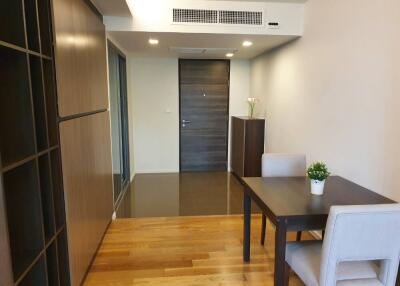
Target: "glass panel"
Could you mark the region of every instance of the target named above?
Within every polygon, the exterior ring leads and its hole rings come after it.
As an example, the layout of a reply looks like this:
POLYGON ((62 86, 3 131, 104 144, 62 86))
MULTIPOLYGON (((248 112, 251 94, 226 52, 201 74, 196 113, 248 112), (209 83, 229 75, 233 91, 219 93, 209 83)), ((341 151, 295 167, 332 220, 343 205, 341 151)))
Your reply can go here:
POLYGON ((45 89, 46 102, 47 114, 47 121, 49 141, 50 146, 54 146, 58 144, 58 139, 57 116, 57 107, 54 80, 54 76, 53 63, 49 60, 43 59, 43 69, 45 89))
MULTIPOLYGON (((12 285, 13 281, 12 273, 11 260, 11 252, 9 244, 9 240, 7 226, 6 208, 5 201, 5 197, 3 185, 3 179, 1 171, 0 174, 0 250, 1 254, 0 271, 0 285, 12 285)), ((0 166, 1 169, 1 163, 0 166)), ((0 156, 1 158, 1 153, 0 156)))
POLYGON ((70 286, 70 278, 68 274, 69 272, 68 254, 67 245, 67 239, 65 230, 63 230, 58 237, 57 243, 58 261, 59 271, 60 285, 63 286, 70 286))
POLYGON ((35 116, 36 136, 37 148, 39 152, 44 150, 48 147, 47 138, 46 114, 45 107, 45 103, 43 89, 42 72, 41 63, 41 59, 38 57, 30 55, 30 68, 32 91, 33 100, 35 116))
POLYGON ((55 150, 50 153, 52 176, 53 195, 54 205, 55 216, 56 230, 58 231, 65 223, 64 199, 62 188, 62 177, 60 161, 59 150, 55 150))
POLYGON ((127 91, 126 64, 126 60, 110 42, 108 48, 109 74, 110 100, 111 127, 112 139, 113 172, 114 176, 114 201, 116 202, 119 198, 122 191, 130 181, 129 158, 129 147, 128 124, 127 91))
POLYGON ((17 280, 23 272, 33 261, 43 248, 43 238, 42 215, 39 190, 38 185, 36 161, 31 161, 23 165, 4 174, 4 187, 5 193, 8 224, 14 279, 17 280))
POLYGON ((128 129, 129 131, 128 124, 128 113, 127 90, 126 65, 126 59, 119 55, 119 67, 120 89, 120 102, 121 102, 120 106, 121 112, 121 125, 122 149, 121 156, 122 160, 121 164, 122 172, 122 185, 125 186, 130 180, 129 175, 130 171, 129 170, 129 142, 128 129))
POLYGON ((37 15, 36 2, 35 0, 25 0, 24 3, 26 23, 27 33, 28 45, 28 49, 38 52, 40 52, 38 27, 37 15))
POLYGON ((32 107, 28 81, 28 68, 26 54, 0 46, 0 152, 2 155, 2 163, 3 167, 32 155, 35 153, 32 107))
POLYGON ((57 253, 56 242, 53 242, 48 248, 46 254, 47 269, 48 281, 48 285, 51 286, 59 286, 58 268, 57 253))
POLYGON ((54 210, 51 179, 49 157, 47 154, 39 158, 40 187, 41 189, 41 197, 43 216, 44 230, 46 242, 50 240, 54 236, 55 232, 54 210))
POLYGON ((24 25, 23 20, 23 15, 22 0, 1 0, 0 19, 0 40, 20 46, 25 47, 24 25))
POLYGON ((44 286, 48 285, 47 282, 46 276, 45 261, 44 257, 42 256, 20 283, 19 282, 18 286, 28 286, 39 285, 44 286))
POLYGON ((48 0, 37 0, 38 5, 39 19, 40 30, 41 44, 42 54, 52 57, 52 44, 51 25, 49 10, 50 5, 48 0))
POLYGON ((108 53, 109 65, 109 75, 110 97, 110 109, 111 123, 112 145, 113 170, 114 182, 114 201, 117 200, 121 192, 122 188, 121 184, 122 180, 121 176, 122 172, 121 147, 122 142, 121 133, 121 120, 120 97, 120 88, 118 55, 113 47, 109 45, 108 53))

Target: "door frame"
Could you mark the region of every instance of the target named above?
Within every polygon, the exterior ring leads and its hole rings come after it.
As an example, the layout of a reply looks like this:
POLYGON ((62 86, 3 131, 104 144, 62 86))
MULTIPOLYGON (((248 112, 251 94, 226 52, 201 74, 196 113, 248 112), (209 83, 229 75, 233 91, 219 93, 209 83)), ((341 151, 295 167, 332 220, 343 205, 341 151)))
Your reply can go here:
POLYGON ((181 62, 186 60, 195 61, 219 61, 228 63, 228 86, 227 107, 227 120, 226 124, 227 128, 226 141, 225 143, 226 147, 226 171, 230 170, 228 165, 229 161, 229 139, 230 141, 229 134, 230 120, 229 116, 230 112, 230 82, 231 64, 231 60, 227 59, 196 59, 182 58, 178 58, 178 82, 179 96, 178 100, 179 112, 179 119, 178 123, 179 129, 179 173, 183 172, 181 165, 181 155, 182 151, 181 146, 182 146, 181 141, 181 120, 182 122, 181 115, 181 62))

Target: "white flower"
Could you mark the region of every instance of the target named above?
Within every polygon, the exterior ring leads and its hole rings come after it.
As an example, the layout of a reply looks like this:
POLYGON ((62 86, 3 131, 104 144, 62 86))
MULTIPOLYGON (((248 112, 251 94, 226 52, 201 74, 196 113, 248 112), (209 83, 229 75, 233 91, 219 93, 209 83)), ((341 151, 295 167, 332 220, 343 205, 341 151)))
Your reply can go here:
POLYGON ((250 103, 255 103, 259 100, 256 98, 249 98, 246 100, 250 103))

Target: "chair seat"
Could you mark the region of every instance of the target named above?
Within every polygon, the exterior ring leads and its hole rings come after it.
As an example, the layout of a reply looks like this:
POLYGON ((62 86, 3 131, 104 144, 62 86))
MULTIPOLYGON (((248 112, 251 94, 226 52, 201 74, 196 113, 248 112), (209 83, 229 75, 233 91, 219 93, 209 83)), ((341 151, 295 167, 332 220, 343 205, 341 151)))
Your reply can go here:
POLYGON ((353 280, 346 280, 338 281, 336 285, 337 286, 385 286, 377 279, 355 279, 353 280))
MULTIPOLYGON (((307 286, 318 286, 319 284, 320 267, 321 263, 322 243, 321 241, 308 241, 304 242, 291 242, 287 244, 286 251, 286 261, 307 286)), ((337 274, 338 285, 343 286, 356 286, 360 285, 371 286, 381 286, 380 282, 377 280, 378 274, 378 267, 373 261, 358 261, 356 262, 343 262, 338 265, 337 274)))

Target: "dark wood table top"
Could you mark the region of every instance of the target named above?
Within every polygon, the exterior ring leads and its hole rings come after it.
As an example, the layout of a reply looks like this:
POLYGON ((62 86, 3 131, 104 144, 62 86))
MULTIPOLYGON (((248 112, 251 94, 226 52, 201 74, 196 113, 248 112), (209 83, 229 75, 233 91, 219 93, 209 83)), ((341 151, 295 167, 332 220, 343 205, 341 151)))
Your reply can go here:
POLYGON ((278 218, 302 216, 324 215, 328 215, 331 206, 338 205, 356 205, 377 204, 396 203, 387 198, 358 185, 339 176, 331 176, 326 180, 324 195, 320 196, 312 195, 310 190, 311 188, 309 179, 305 177, 266 177, 242 178, 245 185, 251 192, 252 197, 263 210, 272 213, 274 217, 278 218))

